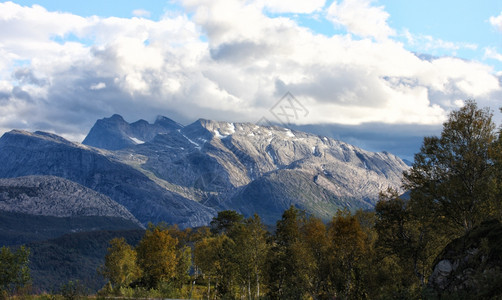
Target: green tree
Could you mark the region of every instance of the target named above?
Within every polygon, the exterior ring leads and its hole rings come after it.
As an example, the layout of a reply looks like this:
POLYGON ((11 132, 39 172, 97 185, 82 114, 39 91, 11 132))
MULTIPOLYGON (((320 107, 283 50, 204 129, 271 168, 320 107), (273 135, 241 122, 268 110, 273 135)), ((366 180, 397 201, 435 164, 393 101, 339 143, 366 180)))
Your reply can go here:
POLYGON ((376 207, 377 252, 383 256, 378 263, 385 272, 379 272, 382 286, 391 286, 394 298, 397 294, 408 298, 417 297, 425 285, 430 274, 434 260, 448 242, 468 231, 485 220, 501 216, 500 199, 497 195, 500 168, 497 165, 497 156, 501 152, 496 150, 498 139, 489 109, 479 109, 474 101, 467 101, 464 107, 450 113, 448 120, 444 124, 440 137, 426 137, 411 169, 404 173, 403 185, 410 193, 410 199, 406 201, 400 198, 396 191, 392 190, 382 193, 376 207))
POLYGON ((114 289, 127 286, 141 277, 141 270, 137 264, 137 258, 136 251, 129 245, 127 243, 124 238, 115 238, 110 241, 110 246, 105 257, 105 262, 100 271, 103 276, 108 279, 114 289))
POLYGON ((439 223, 434 214, 434 208, 428 207, 429 202, 422 203, 418 198, 413 201, 404 201, 395 190, 390 189, 380 194, 380 198, 375 208, 377 218, 375 228, 378 235, 376 246, 378 261, 381 266, 379 271, 380 285, 385 290, 410 297, 424 286, 431 271, 431 267, 434 259, 447 242, 443 235, 437 233, 436 227, 439 223))
POLYGON ((60 287, 60 293, 64 300, 75 300, 82 299, 86 298, 87 292, 85 287, 81 282, 77 280, 78 281, 69 281, 68 283, 64 284, 60 287))
POLYGON ((364 287, 364 268, 368 265, 366 261, 370 253, 367 236, 360 224, 357 218, 346 211, 338 211, 331 224, 328 230, 328 234, 330 242, 330 251, 331 279, 337 295, 349 299, 358 299, 367 298, 367 294, 364 287))
POLYGON ((229 234, 234 242, 235 247, 233 250, 233 258, 237 266, 238 280, 241 287, 241 293, 243 297, 245 295, 249 298, 260 298, 260 287, 263 281, 263 275, 268 249, 267 236, 267 232, 258 215, 256 215, 247 219, 243 223, 234 227, 229 234))
POLYGON ((419 153, 415 155, 415 161, 411 169, 404 173, 405 181, 405 188, 411 191, 411 201, 418 199, 423 202, 430 202, 429 207, 435 206, 436 211, 448 222, 449 233, 458 236, 487 218, 499 216, 500 212, 496 211, 498 204, 496 198, 496 172, 492 157, 490 157, 490 150, 497 138, 494 124, 489 109, 479 109, 474 101, 467 101, 464 107, 450 113, 449 118, 443 125, 443 130, 440 137, 426 137, 419 153))
POLYGON ((277 228, 274 237, 274 242, 271 248, 270 254, 267 260, 268 270, 267 268, 268 296, 272 299, 302 299, 306 292, 305 276, 301 273, 304 257, 301 257, 306 253, 301 243, 300 229, 305 220, 305 214, 297 209, 293 205, 289 209, 284 212, 281 219, 277 223, 277 228))
POLYGON ((236 269, 230 266, 231 260, 227 257, 231 256, 230 250, 231 250, 233 241, 226 234, 222 234, 211 237, 206 237, 196 243, 194 251, 194 258, 196 266, 202 273, 206 279, 208 284, 207 294, 208 300, 212 294, 211 285, 213 281, 220 295, 230 293, 229 284, 232 280, 227 277, 232 275, 236 269))
POLYGON ((179 289, 181 289, 184 283, 185 283, 190 279, 189 272, 192 265, 192 255, 191 248, 185 245, 185 246, 179 248, 176 252, 176 263, 174 280, 175 282, 175 286, 179 289))
MULTIPOLYGON (((500 220, 502 217, 502 124, 499 128, 498 135, 497 139, 490 149, 490 156, 494 162, 496 173, 496 200, 497 198, 495 209, 499 212, 498 216, 500 220)), ((500 108, 501 113, 502 112, 502 108, 500 108)))
POLYGON ((9 248, 4 246, 0 250, 0 292, 5 292, 10 293, 26 285, 30 280, 30 274, 28 265, 30 252, 28 248, 22 246, 15 251, 13 251, 9 248))
POLYGON ((234 225, 242 223, 244 219, 243 215, 240 214, 235 211, 231 210, 223 210, 225 211, 220 211, 216 217, 214 217, 210 224, 211 226, 211 232, 214 234, 228 233, 234 225))
POLYGON ((144 236, 136 248, 138 263, 143 273, 141 281, 147 288, 156 288, 159 284, 159 283, 171 281, 176 275, 176 264, 177 266, 176 248, 178 243, 177 239, 172 237, 164 226, 156 226, 150 225, 144 236))

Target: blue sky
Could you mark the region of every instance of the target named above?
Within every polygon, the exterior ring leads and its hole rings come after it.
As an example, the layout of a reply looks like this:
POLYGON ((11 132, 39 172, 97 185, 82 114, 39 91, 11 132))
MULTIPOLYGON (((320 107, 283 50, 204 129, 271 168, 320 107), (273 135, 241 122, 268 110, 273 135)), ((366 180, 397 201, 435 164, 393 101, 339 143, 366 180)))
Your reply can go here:
POLYGON ((466 99, 476 99, 480 106, 489 106, 495 113, 495 119, 499 124, 502 119, 497 112, 502 103, 502 1, 488 0, 484 1, 320 0, 246 0, 108 1, 0 1, 0 134, 13 128, 51 131, 73 140, 81 141, 95 120, 118 112, 131 122, 141 118, 151 120, 161 113, 184 124, 199 118, 251 122, 265 118, 275 122, 273 108, 286 92, 292 93, 310 113, 294 121, 299 125, 317 126, 328 135, 327 128, 344 132, 332 133, 371 150, 392 150, 394 144, 413 139, 408 149, 397 154, 410 158, 422 135, 438 131, 450 111, 461 106, 466 99), (386 128, 381 136, 371 128, 386 128))

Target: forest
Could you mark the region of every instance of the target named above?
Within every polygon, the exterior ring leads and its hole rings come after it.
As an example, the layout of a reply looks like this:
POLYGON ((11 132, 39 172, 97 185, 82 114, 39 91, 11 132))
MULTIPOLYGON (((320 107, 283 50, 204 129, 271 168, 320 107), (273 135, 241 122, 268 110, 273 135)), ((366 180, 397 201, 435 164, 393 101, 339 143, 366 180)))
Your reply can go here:
MULTIPOLYGON (((111 239, 103 264, 98 271, 108 282, 98 293, 98 297, 133 297, 211 299, 457 299, 462 298, 491 299, 502 295, 501 247, 502 233, 502 141, 500 130, 494 123, 489 109, 477 107, 476 101, 467 101, 463 107, 450 113, 440 136, 425 138, 411 168, 403 174, 403 193, 390 189, 381 192, 374 211, 357 211, 341 210, 327 223, 292 206, 283 213, 282 217, 273 228, 265 226, 257 215, 246 218, 237 212, 228 210, 219 212, 208 227, 181 230, 177 227, 163 224, 150 225, 137 245, 128 244, 124 238, 111 239), (460 257, 474 257, 470 266, 460 275, 451 270, 442 282, 438 278, 438 265, 455 256, 460 257)), ((0 276, 0 288, 11 293, 19 286, 0 276)))

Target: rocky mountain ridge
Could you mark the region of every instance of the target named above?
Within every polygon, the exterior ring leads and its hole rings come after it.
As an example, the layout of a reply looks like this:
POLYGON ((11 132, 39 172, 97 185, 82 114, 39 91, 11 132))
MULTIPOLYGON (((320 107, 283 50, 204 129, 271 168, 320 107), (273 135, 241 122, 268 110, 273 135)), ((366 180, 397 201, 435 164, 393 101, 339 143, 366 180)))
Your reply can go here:
POLYGON ((365 151, 341 141, 276 126, 261 126, 250 123, 221 122, 201 119, 185 127, 165 117, 160 117, 152 124, 142 120, 128 124, 119 114, 97 121, 82 144, 73 143, 51 134, 36 132, 11 131, 0 138, 0 159, 8 162, 0 167, 0 177, 13 177, 37 174, 59 176, 76 182, 103 194, 123 205, 142 223, 164 221, 185 226, 196 226, 207 224, 218 210, 232 209, 247 215, 257 213, 263 216, 266 223, 275 223, 285 209, 292 205, 328 220, 339 209, 371 208, 377 200, 379 192, 389 187, 400 188, 402 172, 409 167, 398 157, 386 152, 377 153, 365 151))
POLYGON ((276 126, 261 126, 250 123, 234 123, 199 119, 193 123, 174 130, 156 135, 153 139, 114 152, 115 158, 155 177, 164 183, 164 187, 183 196, 218 210, 225 209, 233 209, 248 215, 256 212, 263 216, 268 215, 264 220, 273 224, 290 205, 294 205, 316 214, 328 220, 338 208, 371 208, 377 200, 379 192, 389 187, 400 188, 402 172, 409 167, 400 159, 387 152, 376 153, 363 150, 343 142, 328 138, 276 126))
POLYGON ((144 120, 139 120, 133 123, 129 124, 120 115, 116 114, 108 118, 98 120, 82 143, 99 148, 111 150, 116 150, 143 143, 152 140, 157 134, 166 133, 181 128, 183 126, 165 117, 159 116, 153 124, 151 124, 144 120))

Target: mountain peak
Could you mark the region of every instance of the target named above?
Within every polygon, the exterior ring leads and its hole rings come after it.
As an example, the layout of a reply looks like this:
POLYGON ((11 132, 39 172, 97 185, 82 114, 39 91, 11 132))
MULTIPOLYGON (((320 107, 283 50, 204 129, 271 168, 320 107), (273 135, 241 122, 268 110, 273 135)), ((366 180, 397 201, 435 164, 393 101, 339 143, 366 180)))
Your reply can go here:
POLYGON ((167 133, 183 128, 180 124, 168 118, 161 116, 158 117, 153 125, 142 119, 132 123, 126 122, 119 114, 115 114, 108 118, 104 118, 97 121, 91 129, 82 144, 109 150, 117 150, 126 148, 152 141, 156 135, 167 133))
POLYGON ((158 115, 154 123, 154 125, 162 126, 162 127, 170 129, 181 129, 183 126, 171 119, 164 116, 158 115))
MULTIPOLYGON (((120 115, 118 114, 114 114, 109 118, 107 119, 115 120, 123 121, 125 122, 124 118, 120 115)), ((106 121, 106 118, 104 118, 105 119, 106 121)))
POLYGON ((6 133, 0 138, 0 142, 1 141, 9 143, 13 142, 18 145, 24 145, 24 146, 37 144, 41 146, 42 145, 50 142, 72 146, 76 147, 80 147, 82 145, 71 142, 67 140, 62 137, 55 134, 41 131, 30 132, 23 130, 14 129, 6 133))

